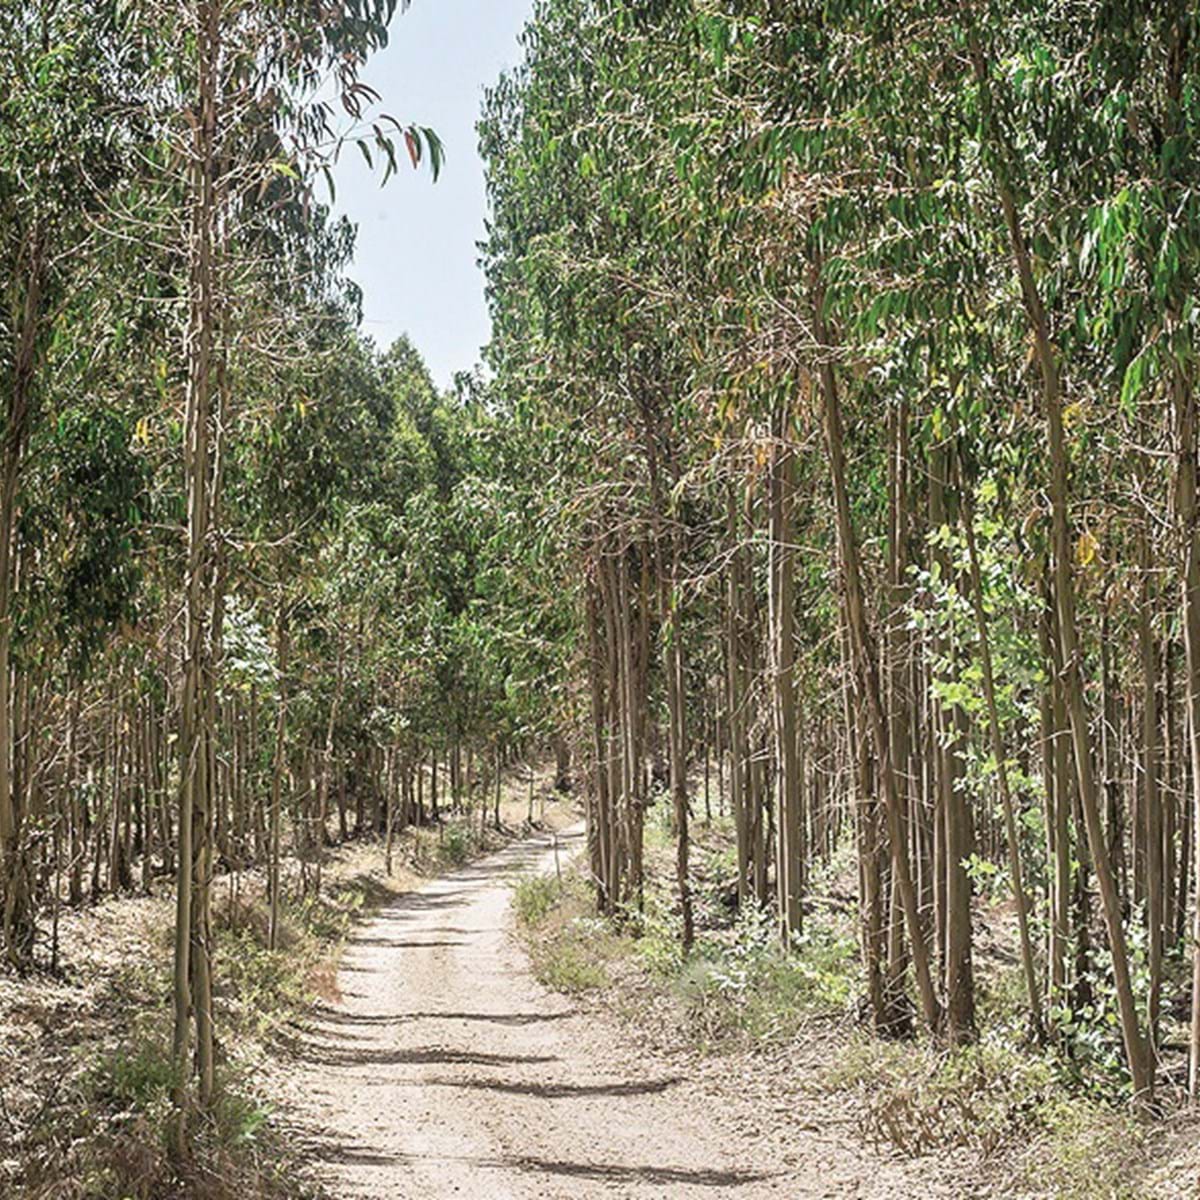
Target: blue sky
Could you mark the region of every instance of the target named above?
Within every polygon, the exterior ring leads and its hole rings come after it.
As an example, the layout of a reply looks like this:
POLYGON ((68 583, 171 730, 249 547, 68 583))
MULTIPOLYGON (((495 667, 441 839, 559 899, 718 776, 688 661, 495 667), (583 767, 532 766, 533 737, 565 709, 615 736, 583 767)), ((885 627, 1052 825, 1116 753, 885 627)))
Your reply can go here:
POLYGON ((358 224, 358 241, 352 275, 364 291, 364 331, 383 348, 405 331, 425 357, 438 384, 447 385, 455 371, 472 368, 490 334, 475 244, 483 237, 486 202, 475 128, 484 88, 522 57, 517 38, 532 8, 532 0, 413 0, 411 8, 392 19, 389 46, 368 64, 362 79, 383 95, 377 110, 401 121, 432 127, 445 143, 447 159, 436 185, 424 167, 417 174, 406 168, 380 188, 381 171, 372 175, 356 149, 346 147, 335 170, 336 209, 358 224))

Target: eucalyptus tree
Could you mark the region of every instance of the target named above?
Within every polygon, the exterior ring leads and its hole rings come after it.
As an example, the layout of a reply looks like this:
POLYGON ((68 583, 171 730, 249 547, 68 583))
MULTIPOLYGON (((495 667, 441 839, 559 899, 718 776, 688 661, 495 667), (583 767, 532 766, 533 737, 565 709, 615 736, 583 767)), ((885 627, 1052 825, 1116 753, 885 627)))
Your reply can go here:
MULTIPOLYGON (((7 412, 0 595, 2 843, 5 954, 28 967, 35 907, 103 892, 149 885, 159 868, 179 875, 176 1054, 182 1115, 194 1026, 202 1102, 213 1088, 208 882, 218 868, 265 864, 276 930, 290 839, 305 889, 319 888, 327 839, 394 831, 433 808, 447 768, 454 803, 475 803, 474 780, 570 728, 587 742, 591 860, 600 907, 637 922, 646 808, 669 795, 681 940, 692 941, 689 773, 718 741, 719 792, 729 776, 738 903, 773 907, 785 946, 801 928, 812 861, 854 837, 867 1012, 889 1034, 911 1027, 914 994, 926 1026, 955 1042, 975 1036, 973 888, 996 873, 1008 876, 1031 1026, 1078 1060, 1121 1039, 1134 1092, 1149 1094, 1156 1058, 1173 1053, 1173 969, 1183 957, 1200 822, 1194 364, 1196 30, 1187 10, 1116 5, 775 4, 774 0, 540 0, 526 38, 527 62, 489 93, 480 130, 495 213, 484 250, 495 331, 491 380, 464 378, 442 394, 407 338, 381 353, 357 332, 358 294, 345 277, 354 236, 312 194, 340 136, 330 100, 357 121, 370 97, 357 76, 393 6, 148 1, 85 12, 73 3, 4 9, 0 138, 1 376, 7 412), (1106 919, 1104 945, 1093 947, 1096 890, 1106 919)), ((437 140, 385 120, 365 136, 391 169, 396 149, 438 163, 437 140)), ((1200 974, 1193 1003, 1192 1087, 1200 1058, 1200 974)))
MULTIPOLYGON (((1200 661, 1200 566, 1196 536, 1196 440, 1193 297, 1199 254, 1195 148, 1200 116, 1194 83, 1200 53, 1196 15, 1184 7, 1142 8, 1121 5, 1103 21, 1079 31, 1097 87, 1105 91, 1096 115, 1106 152, 1098 168, 1104 173, 1090 196, 1078 268, 1089 284, 1086 311, 1093 333, 1113 348, 1104 371, 1126 414, 1142 412, 1139 440, 1172 444, 1173 476, 1155 489, 1155 462, 1146 464, 1144 491, 1170 495, 1176 529, 1167 543, 1179 556, 1180 615, 1186 658, 1185 688, 1192 790, 1191 830, 1200 829, 1200 766, 1196 700, 1200 661)), ((1154 971, 1148 1023, 1151 1040, 1155 1038, 1163 943, 1170 940, 1161 883, 1173 849, 1169 823, 1151 843, 1155 894, 1148 908, 1154 971)), ((1200 1083, 1200 939, 1193 936, 1193 981, 1189 1089, 1194 1096, 1200 1083)), ((1157 785, 1158 764, 1152 759, 1154 729, 1146 722, 1146 789, 1157 785)), ((1163 803, 1148 789, 1148 817, 1158 817, 1163 803)), ((1143 535, 1139 545, 1144 561, 1160 536, 1143 535)), ((1151 614, 1143 597, 1140 620, 1147 626, 1151 614)), ((1184 823, 1182 863, 1187 861, 1187 827, 1184 823)), ((1143 561, 1144 580, 1156 565, 1143 561)))
POLYGON ((0 317, 0 390, 3 394, 4 430, 0 461, 0 900, 3 918, 0 934, 6 959, 19 968, 31 963, 33 922, 23 804, 13 779, 12 645, 18 547, 16 541, 29 442, 44 417, 47 357, 59 348, 63 312, 75 289, 89 287, 89 254, 97 247, 96 220, 108 192, 128 169, 133 84, 131 56, 121 39, 116 4, 42 3, 4 6, 0 19, 0 267, 5 282, 0 317))
MULTIPOLYGON (((352 119, 360 119, 373 95, 358 76, 369 53, 383 45, 396 0, 356 0, 333 9, 320 3, 242 5, 223 0, 198 0, 183 6, 147 2, 123 6, 126 37, 149 51, 160 140, 152 159, 180 200, 176 228, 163 234, 184 266, 178 289, 186 316, 179 334, 179 373, 183 381, 182 439, 186 490, 186 562, 184 576, 183 683, 179 713, 180 799, 177 897, 174 1053, 179 1074, 180 1151, 182 1147, 184 1085, 193 1018, 200 1103, 208 1105, 214 1088, 211 942, 208 911, 215 809, 216 731, 221 632, 228 565, 222 537, 222 501, 235 390, 255 361, 256 331, 243 306, 248 278, 261 275, 262 235, 291 195, 302 194, 339 142, 332 105, 320 92, 328 73, 334 95, 352 119)), ((393 133, 378 121, 366 135, 395 167, 395 139, 402 136, 414 163, 427 150, 436 168, 441 145, 427 132, 392 123, 393 133)))
POLYGON ((875 1023, 900 1028, 910 965, 926 1024, 960 1041, 974 1036, 972 889, 989 856, 1007 864, 1032 1030, 1071 1045, 1073 1018, 1097 1002, 1090 905, 1098 888, 1126 1061, 1135 1093, 1149 1094, 1168 957, 1181 927, 1196 819, 1174 797, 1197 773, 1182 757, 1175 643, 1159 580, 1179 579, 1187 634, 1195 479, 1188 294, 1196 259, 1189 173, 1195 42, 1190 16, 1169 8, 896 5, 679 2, 647 7, 612 0, 572 6, 546 0, 526 33, 527 63, 490 93, 481 130, 495 212, 486 250, 496 335, 491 354, 509 411, 556 445, 563 532, 587 570, 578 613, 591 706, 593 869, 606 908, 637 880, 643 775, 659 688, 667 693, 672 762, 687 765, 674 715, 704 709, 715 658, 724 677, 724 737, 730 744, 740 897, 768 897, 771 854, 782 930, 795 927, 807 852, 824 842, 821 762, 834 764, 835 804, 858 826, 864 957, 875 1023), (1155 544, 1169 523, 1162 455, 1170 433, 1176 465, 1170 488, 1184 573, 1155 544), (1148 981, 1132 976, 1128 914, 1148 931, 1148 981), (676 648, 720 632, 692 671, 676 648), (647 670, 652 636, 665 650, 659 669, 647 670))
MULTIPOLYGON (((976 86, 973 114, 979 145, 1003 219, 1022 304, 1040 373, 1049 452, 1056 637, 1061 648, 1062 682, 1083 819, 1105 918, 1127 1061, 1136 1094, 1146 1096, 1154 1089, 1154 1030, 1162 946, 1161 884, 1162 840, 1156 740, 1159 720, 1153 675, 1157 652, 1152 643, 1144 590, 1140 634, 1145 693, 1143 734, 1145 819, 1151 854, 1151 999, 1145 1028, 1137 1012, 1118 885, 1106 851, 1090 713, 1085 689, 1074 561, 1090 557, 1085 533, 1077 544, 1071 525, 1070 371, 1088 363, 1090 331, 1062 311, 1078 291, 1078 264, 1075 254, 1084 215, 1106 185, 1113 152, 1125 142, 1127 117, 1118 79, 1107 78, 1089 26, 1033 13, 999 23, 985 9, 986 26, 967 19, 960 33, 976 86), (1094 87, 1117 84, 1108 103, 1094 104, 1094 87), (1060 194, 1051 208, 1039 202, 1046 182, 1060 194), (1040 279, 1034 255, 1056 268, 1040 279), (1075 68, 1055 73, 1056 62, 1075 68), (996 70, 999 61, 1019 65, 996 70)), ((1148 566, 1143 538, 1143 571, 1148 566)))
POLYGON ((492 350, 508 389, 537 388, 565 414, 587 414, 591 425, 578 444, 594 447, 593 465, 612 462, 612 486, 596 485, 581 539, 590 560, 595 772, 599 787, 594 846, 602 905, 639 893, 644 760, 649 746, 650 639, 660 642, 672 805, 683 942, 693 939, 688 854, 687 564, 694 543, 683 498, 697 418, 688 381, 694 362, 682 318, 688 303, 707 292, 706 260, 677 178, 672 121, 686 121, 689 86, 705 88, 703 65, 695 55, 688 5, 668 5, 646 14, 619 4, 591 4, 581 13, 561 4, 546 4, 530 29, 527 67, 492 92, 482 129, 496 214, 489 247, 497 336, 492 350))

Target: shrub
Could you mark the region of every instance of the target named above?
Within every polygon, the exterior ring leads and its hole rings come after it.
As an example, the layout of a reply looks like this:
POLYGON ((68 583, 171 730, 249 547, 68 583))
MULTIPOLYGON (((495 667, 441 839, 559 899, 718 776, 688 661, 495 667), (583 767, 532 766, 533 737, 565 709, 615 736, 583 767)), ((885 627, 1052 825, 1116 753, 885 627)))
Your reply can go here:
POLYGON ((1113 1200, 1133 1200, 1141 1194, 1133 1181, 1144 1160, 1146 1133, 1131 1116, 1083 1095, 1064 1094, 1057 1064, 1050 1055, 1034 1056, 1011 1045, 993 1042, 940 1052, 928 1045, 885 1043, 864 1038, 848 1048, 826 1078, 829 1086, 851 1091, 857 1098, 867 1135, 912 1156, 962 1148, 1005 1164, 1015 1191, 1067 1200, 1103 1197, 1113 1200))
POLYGON ((560 900, 562 888, 557 880, 549 876, 530 875, 517 880, 513 893, 513 906, 517 919, 521 925, 534 929, 543 924, 560 900))
POLYGON ((165 1038, 136 1029, 125 1046, 106 1052, 84 1072, 83 1090, 90 1103, 117 1113, 117 1120, 128 1119, 139 1113, 159 1115, 169 1106, 172 1089, 176 1080, 175 1070, 165 1038))
POLYGON ((462 866, 468 859, 472 850, 472 842, 469 830, 463 824, 454 824, 445 827, 439 847, 439 853, 444 863, 454 866, 462 866))
POLYGON ((808 1020, 845 1010, 851 999, 857 968, 853 942, 823 928, 798 937, 790 953, 781 948, 772 915, 750 907, 740 914, 731 935, 702 939, 695 957, 680 965, 674 982, 695 1031, 704 1042, 719 1041, 740 1035, 754 1041, 780 1041, 794 1036, 808 1020))

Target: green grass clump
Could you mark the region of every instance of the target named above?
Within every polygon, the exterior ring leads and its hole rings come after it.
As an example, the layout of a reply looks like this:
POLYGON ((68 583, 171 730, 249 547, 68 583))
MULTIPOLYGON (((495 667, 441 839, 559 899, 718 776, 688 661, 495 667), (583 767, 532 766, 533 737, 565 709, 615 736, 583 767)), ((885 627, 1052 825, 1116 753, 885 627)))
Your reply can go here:
POLYGON ((164 1200, 186 1197, 200 1200, 283 1200, 308 1194, 279 1166, 286 1160, 285 1149, 269 1128, 269 1111, 252 1095, 241 1067, 223 1063, 212 1102, 206 1112, 188 1111, 189 1151, 186 1161, 178 1162, 170 1150, 178 1116, 172 1098, 178 1075, 171 1054, 166 1013, 143 1019, 119 1045, 80 1052, 81 1066, 58 1105, 45 1108, 42 1127, 29 1127, 25 1136, 39 1145, 11 1193, 15 1200, 107 1200, 164 1200))
POLYGON ((733 1040, 755 1045, 784 1042, 794 1037, 814 1019, 825 1017, 844 1008, 848 998, 847 976, 836 959, 832 970, 816 960, 774 949, 757 949, 748 953, 743 945, 735 944, 718 953, 692 959, 681 971, 676 987, 684 1001, 690 1022, 708 1045, 733 1040))
POLYGON ((616 955, 619 938, 606 922, 596 917, 590 889, 577 874, 571 873, 561 881, 553 877, 529 875, 516 880, 513 892, 513 906, 517 921, 526 938, 535 976, 539 981, 556 990, 574 994, 606 987, 610 981, 608 962, 616 955))
POLYGON ((1039 1189, 1059 1200, 1155 1200, 1156 1193, 1142 1185, 1138 1179, 1148 1159, 1149 1130, 1130 1114, 1080 1097, 1064 1097, 1046 1102, 1038 1111, 1042 1131, 1026 1150, 1019 1165, 1018 1178, 1027 1189, 1039 1189))
POLYGON ((150 1112, 169 1102, 171 1093, 176 1081, 176 1072, 165 1039, 159 1031, 138 1031, 127 1046, 107 1052, 87 1068, 84 1077, 84 1093, 92 1103, 106 1106, 117 1111, 131 1113, 137 1111, 150 1112))
MULTIPOLYGON (((538 979, 559 990, 576 992, 607 986, 617 962, 636 972, 680 1007, 684 1025, 699 1048, 727 1047, 733 1041, 758 1043, 790 1039, 812 1018, 844 1010, 850 1004, 858 969, 854 941, 823 928, 801 937, 790 952, 782 950, 772 915, 748 907, 727 928, 703 929, 691 956, 683 956, 679 913, 670 887, 648 886, 641 910, 624 910, 612 922, 595 916, 592 892, 579 873, 572 872, 563 880, 529 875, 515 884, 513 902, 518 923, 525 932, 538 979)), ((716 880, 720 864, 708 873, 716 880)))
POLYGON ((797 938, 789 951, 781 946, 772 915, 748 907, 737 919, 732 931, 702 936, 692 957, 678 966, 673 987, 682 1000, 690 1025, 701 1044, 710 1047, 738 1041, 753 1045, 782 1042, 793 1038, 813 1019, 842 1013, 851 1003, 858 969, 854 943, 828 928, 816 928, 797 938))
POLYGON ((609 983, 609 977, 602 961, 589 956, 586 950, 570 938, 559 937, 552 940, 535 962, 535 974, 545 985, 562 992, 575 994, 604 987, 609 983))
POLYGON ((460 866, 466 863, 477 846, 477 840, 470 829, 463 823, 453 823, 444 828, 439 846, 439 857, 444 864, 450 866, 460 866))
POLYGON ((513 893, 513 906, 518 922, 526 928, 536 928, 542 925, 561 899, 561 883, 550 876, 528 875, 517 880, 513 893))

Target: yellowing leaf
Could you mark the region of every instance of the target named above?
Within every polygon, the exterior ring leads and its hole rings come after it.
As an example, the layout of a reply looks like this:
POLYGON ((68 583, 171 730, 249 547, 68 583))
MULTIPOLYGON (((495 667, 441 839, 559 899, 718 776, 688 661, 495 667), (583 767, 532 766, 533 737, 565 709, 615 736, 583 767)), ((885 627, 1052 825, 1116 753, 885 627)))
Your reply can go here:
POLYGON ((1076 562, 1081 566, 1089 566, 1095 559, 1099 549, 1099 544, 1097 540, 1090 532, 1084 531, 1079 538, 1075 550, 1076 562))
POLYGON ((1062 412, 1062 419, 1064 428, 1069 430, 1078 420, 1082 410, 1082 405, 1078 402, 1074 402, 1066 406, 1062 412))

